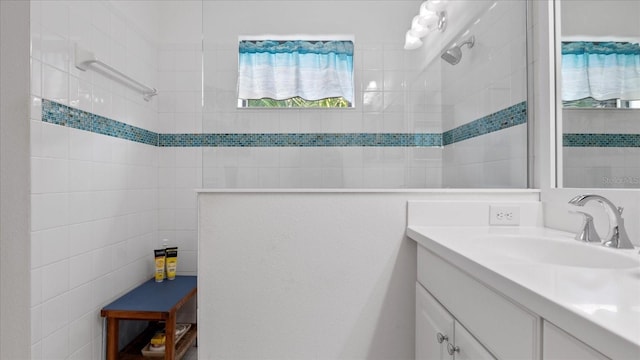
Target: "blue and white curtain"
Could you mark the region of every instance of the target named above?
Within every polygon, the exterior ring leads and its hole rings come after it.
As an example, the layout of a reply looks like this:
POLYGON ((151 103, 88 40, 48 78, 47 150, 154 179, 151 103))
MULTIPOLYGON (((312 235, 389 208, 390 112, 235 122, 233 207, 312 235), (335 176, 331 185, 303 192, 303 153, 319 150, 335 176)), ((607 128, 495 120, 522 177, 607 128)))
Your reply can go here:
POLYGON ((638 43, 620 42, 562 42, 562 101, 572 101, 590 97, 600 101, 610 99, 633 100, 640 99, 640 47, 638 43))
POLYGON ((354 83, 353 76, 353 41, 252 41, 242 40, 239 45, 239 60, 238 97, 242 99, 253 99, 270 98, 278 100, 300 97, 306 100, 317 100, 333 97, 342 97, 353 104, 354 83))

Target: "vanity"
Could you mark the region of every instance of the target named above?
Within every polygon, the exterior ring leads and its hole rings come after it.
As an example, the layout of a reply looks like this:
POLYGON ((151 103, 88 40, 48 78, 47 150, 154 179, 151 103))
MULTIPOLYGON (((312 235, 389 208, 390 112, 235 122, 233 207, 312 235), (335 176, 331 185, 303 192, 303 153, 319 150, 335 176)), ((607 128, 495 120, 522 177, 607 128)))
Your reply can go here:
MULTIPOLYGON (((412 209, 419 214, 424 203, 410 204, 407 236, 417 242, 416 323, 416 359, 640 359, 640 256, 637 249, 609 249, 598 244, 575 241, 575 234, 542 227, 538 220, 515 226, 497 226, 488 224, 490 205, 474 204, 459 204, 462 213, 470 213, 464 207, 475 207, 472 216, 477 219, 460 226, 439 226, 420 224, 420 215, 411 215, 412 209)), ((432 215, 440 210, 430 209, 432 215)), ((439 205, 431 203, 426 208, 439 205)))

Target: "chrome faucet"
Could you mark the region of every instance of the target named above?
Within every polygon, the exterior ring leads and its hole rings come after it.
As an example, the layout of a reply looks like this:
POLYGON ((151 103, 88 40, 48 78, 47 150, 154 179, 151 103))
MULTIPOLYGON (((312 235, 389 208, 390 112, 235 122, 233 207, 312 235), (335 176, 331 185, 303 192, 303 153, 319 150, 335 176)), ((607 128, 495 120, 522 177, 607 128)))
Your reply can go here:
POLYGON ((597 232, 594 225, 592 216, 586 212, 577 210, 573 211, 574 212, 583 215, 583 222, 581 226, 581 230, 576 234, 575 239, 579 241, 588 242, 596 242, 601 243, 602 241, 597 232))
POLYGON ((568 204, 570 204, 582 207, 587 203, 594 200, 600 203, 604 208, 609 218, 609 232, 602 243, 604 246, 622 249, 633 249, 634 247, 627 234, 624 224, 624 220, 621 215, 623 211, 623 207, 617 207, 609 200, 603 196, 592 194, 587 194, 585 195, 579 195, 571 199, 568 204))

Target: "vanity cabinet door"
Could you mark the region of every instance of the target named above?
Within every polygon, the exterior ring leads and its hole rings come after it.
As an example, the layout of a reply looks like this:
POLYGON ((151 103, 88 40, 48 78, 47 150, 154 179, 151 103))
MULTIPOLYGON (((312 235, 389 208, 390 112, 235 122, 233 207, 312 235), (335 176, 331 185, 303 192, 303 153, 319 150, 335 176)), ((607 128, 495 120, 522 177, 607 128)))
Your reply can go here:
POLYGON ((602 360, 609 359, 594 349, 585 344, 549 322, 544 321, 543 328, 543 360, 602 360))
POLYGON ((495 357, 484 348, 461 324, 456 321, 455 326, 455 360, 495 360, 495 357))
POLYGON ((418 246, 417 263, 417 280, 423 286, 477 339, 493 354, 500 359, 536 360, 540 358, 539 349, 539 317, 490 288, 463 271, 422 246, 418 246))
POLYGON ((425 360, 434 360, 453 359, 455 358, 447 353, 447 346, 449 341, 453 341, 454 329, 454 318, 418 283, 416 283, 416 359, 425 360))

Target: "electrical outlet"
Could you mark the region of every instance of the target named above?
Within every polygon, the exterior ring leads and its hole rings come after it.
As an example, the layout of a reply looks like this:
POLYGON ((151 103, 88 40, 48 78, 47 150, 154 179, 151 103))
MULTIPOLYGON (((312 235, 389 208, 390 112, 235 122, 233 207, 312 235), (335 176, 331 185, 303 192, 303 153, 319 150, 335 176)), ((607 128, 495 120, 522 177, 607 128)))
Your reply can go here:
POLYGON ((490 208, 490 225, 519 225, 520 221, 520 210, 519 206, 507 206, 491 205, 490 208))

